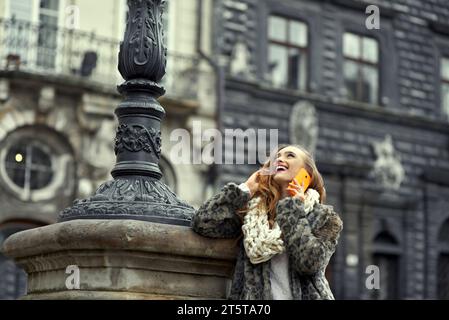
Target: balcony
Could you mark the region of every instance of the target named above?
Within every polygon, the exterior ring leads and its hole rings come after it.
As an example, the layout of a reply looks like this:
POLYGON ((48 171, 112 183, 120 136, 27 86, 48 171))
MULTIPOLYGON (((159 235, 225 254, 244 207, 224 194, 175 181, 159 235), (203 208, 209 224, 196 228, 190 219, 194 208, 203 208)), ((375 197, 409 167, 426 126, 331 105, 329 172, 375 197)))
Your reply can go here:
MULTIPOLYGON (((72 29, 60 28, 53 25, 37 24, 15 19, 0 19, 0 72, 16 70, 23 72, 45 76, 59 76, 63 78, 69 77, 82 83, 93 84, 114 88, 124 80, 117 70, 118 56, 120 41, 95 35, 95 34, 72 29)), ((205 76, 206 72, 200 72, 200 60, 196 56, 168 53, 166 74, 162 82, 169 98, 198 101, 198 94, 200 75, 205 76)))

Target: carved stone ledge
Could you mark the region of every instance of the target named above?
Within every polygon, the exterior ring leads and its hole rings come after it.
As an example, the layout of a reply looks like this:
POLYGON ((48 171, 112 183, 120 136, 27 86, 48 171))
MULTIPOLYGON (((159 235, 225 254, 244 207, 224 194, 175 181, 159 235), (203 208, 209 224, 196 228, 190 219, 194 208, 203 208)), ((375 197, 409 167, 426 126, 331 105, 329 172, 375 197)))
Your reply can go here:
POLYGON ((235 239, 220 240, 201 237, 186 227, 130 220, 74 220, 16 233, 5 241, 3 250, 6 255, 14 259, 28 274, 28 293, 23 299, 225 299, 236 258, 235 239), (79 270, 79 289, 69 290, 66 285, 66 281, 70 274, 66 272, 68 266, 76 266, 79 270))

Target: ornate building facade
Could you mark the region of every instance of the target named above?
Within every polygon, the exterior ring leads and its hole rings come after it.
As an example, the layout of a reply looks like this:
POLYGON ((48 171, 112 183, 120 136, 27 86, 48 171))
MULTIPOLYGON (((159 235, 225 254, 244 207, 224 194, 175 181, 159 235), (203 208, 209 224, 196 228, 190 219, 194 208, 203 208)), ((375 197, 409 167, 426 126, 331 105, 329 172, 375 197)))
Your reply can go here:
MULTIPOLYGON (((324 175, 329 203, 333 204, 344 220, 344 228, 339 246, 326 272, 337 299, 396 299, 449 298, 449 280, 448 248, 449 213, 447 209, 449 194, 449 140, 448 105, 449 3, 441 0, 408 1, 296 0, 217 0, 214 50, 225 62, 224 101, 220 119, 223 128, 250 128, 279 129, 279 143, 298 143, 305 146, 314 153, 319 170, 324 175), (366 282, 373 269, 371 265, 379 266, 380 289, 372 289, 366 282)), ((244 181, 258 166, 231 165, 221 167, 220 181, 244 181)))

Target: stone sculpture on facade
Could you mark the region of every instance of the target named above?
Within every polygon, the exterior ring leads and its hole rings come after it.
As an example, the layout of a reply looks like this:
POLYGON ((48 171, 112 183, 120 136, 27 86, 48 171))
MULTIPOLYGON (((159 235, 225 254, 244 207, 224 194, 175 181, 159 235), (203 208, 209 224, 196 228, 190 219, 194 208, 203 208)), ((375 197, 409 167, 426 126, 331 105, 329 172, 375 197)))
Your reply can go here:
POLYGON ((391 135, 387 134, 384 140, 379 142, 374 142, 373 145, 374 151, 376 155, 376 159, 374 163, 372 174, 375 180, 386 190, 396 190, 399 188, 405 177, 405 172, 401 162, 401 157, 395 149, 391 135))
POLYGON ((316 148, 318 136, 318 122, 317 113, 315 108, 310 102, 306 101, 299 101, 294 105, 291 113, 290 122, 290 137, 291 143, 301 145, 305 147, 309 152, 314 153, 316 148))

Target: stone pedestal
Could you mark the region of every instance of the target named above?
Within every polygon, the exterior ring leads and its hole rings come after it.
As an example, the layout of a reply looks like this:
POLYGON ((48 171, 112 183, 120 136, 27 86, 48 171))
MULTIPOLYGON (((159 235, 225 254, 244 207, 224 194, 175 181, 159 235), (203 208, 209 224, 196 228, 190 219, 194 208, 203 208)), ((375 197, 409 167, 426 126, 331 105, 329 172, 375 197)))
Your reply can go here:
POLYGON ((22 299, 222 299, 226 297, 235 261, 236 251, 235 240, 223 240, 205 238, 196 234, 188 227, 154 223, 135 220, 84 220, 74 220, 16 233, 5 241, 3 251, 28 273, 28 284, 27 295, 22 299), (79 270, 79 289, 70 289, 76 281, 72 281, 76 275, 75 269, 79 270))

